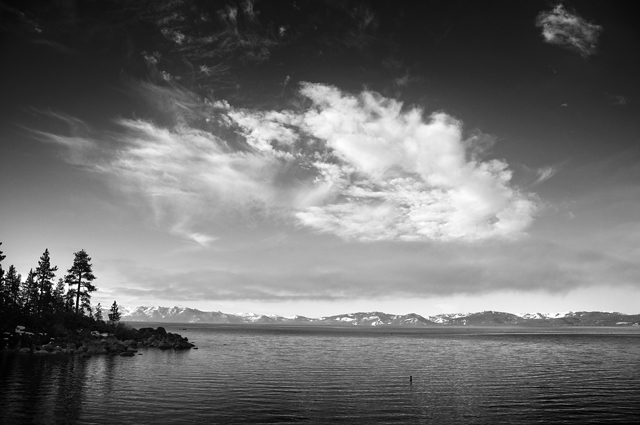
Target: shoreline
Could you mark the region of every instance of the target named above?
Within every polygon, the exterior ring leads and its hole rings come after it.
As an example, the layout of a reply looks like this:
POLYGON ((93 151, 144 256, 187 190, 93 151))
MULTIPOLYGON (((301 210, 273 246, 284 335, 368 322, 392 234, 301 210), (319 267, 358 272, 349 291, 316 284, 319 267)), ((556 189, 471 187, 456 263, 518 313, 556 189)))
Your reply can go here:
POLYGON ((162 350, 175 349, 173 350, 196 349, 195 345, 179 334, 166 331, 164 327, 153 328, 149 327, 137 329, 133 328, 127 330, 125 339, 119 339, 112 333, 99 333, 95 331, 81 330, 78 334, 64 337, 49 338, 45 343, 48 334, 30 332, 26 331, 24 326, 17 326, 13 336, 5 331, 2 351, 33 355, 79 355, 83 357, 90 357, 94 355, 107 355, 129 357, 143 354, 138 352, 138 348, 158 348, 162 350))

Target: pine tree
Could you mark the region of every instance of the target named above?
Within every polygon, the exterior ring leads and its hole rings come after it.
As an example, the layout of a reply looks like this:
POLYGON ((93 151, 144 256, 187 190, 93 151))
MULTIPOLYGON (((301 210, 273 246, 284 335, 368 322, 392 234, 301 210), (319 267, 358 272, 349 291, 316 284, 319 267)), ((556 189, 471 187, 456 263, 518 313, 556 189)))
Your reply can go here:
MULTIPOLYGON (((4 271, 2 267, 2 262, 6 257, 7 256, 3 255, 3 251, 0 250, 0 281, 2 281, 4 273, 4 271)), ((2 245, 2 242, 0 242, 0 245, 2 245)))
POLYGON ((114 301, 111 307, 109 312, 108 317, 110 323, 115 325, 120 321, 121 315, 119 311, 119 308, 116 302, 117 301, 114 301))
MULTIPOLYGON (((8 293, 9 291, 7 286, 5 283, 4 275, 4 271, 2 267, 2 262, 6 257, 1 250, 0 252, 0 311, 4 311, 4 309, 9 300, 8 299, 8 293)), ((2 245, 1 241, 0 245, 2 245)))
POLYGON ((21 304, 20 299, 21 275, 17 273, 14 265, 11 265, 6 273, 5 278, 5 285, 7 289, 9 301, 12 306, 16 307, 21 304))
POLYGON ((96 305, 95 312, 95 320, 99 321, 103 321, 103 313, 101 303, 99 303, 96 305))
POLYGON ((98 289, 90 282, 96 279, 92 271, 91 259, 83 249, 75 253, 74 261, 65 278, 65 282, 71 287, 69 292, 75 296, 75 311, 77 315, 80 311, 80 306, 84 309, 90 308, 90 303, 91 293, 98 289))
POLYGON ((55 288, 53 292, 54 305, 54 309, 57 313, 62 312, 66 310, 65 293, 65 283, 63 278, 59 278, 55 288))
POLYGON ((22 293, 23 307, 25 314, 30 315, 34 315, 36 312, 38 300, 38 287, 35 278, 36 275, 32 268, 28 274, 26 279, 23 284, 22 289, 22 293))
POLYGON ((41 257, 35 272, 39 295, 37 303, 38 304, 37 311, 40 314, 46 311, 49 311, 53 309, 53 281, 55 278, 55 273, 58 269, 58 266, 51 267, 50 258, 48 249, 45 249, 45 251, 41 257))

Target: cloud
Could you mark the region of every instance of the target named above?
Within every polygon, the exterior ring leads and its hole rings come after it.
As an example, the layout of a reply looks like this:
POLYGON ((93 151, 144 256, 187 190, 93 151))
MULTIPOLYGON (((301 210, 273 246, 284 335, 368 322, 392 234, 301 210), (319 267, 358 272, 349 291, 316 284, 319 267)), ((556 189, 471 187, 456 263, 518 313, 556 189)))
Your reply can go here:
POLYGON ((156 222, 171 232, 205 246, 212 242, 222 216, 231 221, 263 219, 274 217, 320 232, 357 240, 473 240, 519 236, 530 226, 537 207, 536 195, 523 192, 511 184, 512 173, 504 160, 481 160, 495 140, 477 131, 465 139, 461 122, 441 112, 425 117, 420 109, 404 109, 401 103, 366 91, 357 96, 345 94, 335 87, 305 83, 299 92, 312 103, 304 110, 264 111, 233 107, 222 101, 205 104, 179 90, 170 102, 169 89, 140 86, 170 119, 164 119, 170 126, 162 127, 148 120, 118 119, 119 130, 96 135, 79 121, 65 118, 76 129, 71 136, 39 134, 67 148, 70 161, 106 175, 120 189, 150 206, 156 222), (208 130, 193 127, 193 122, 206 122, 208 130))
POLYGON ((337 88, 307 83, 300 92, 313 101, 313 108, 305 113, 303 124, 306 131, 326 143, 338 164, 323 164, 333 172, 318 176, 319 184, 335 187, 334 198, 322 205, 308 207, 296 215, 303 224, 322 231, 365 240, 478 239, 519 235, 531 223, 536 207, 535 197, 510 186, 511 174, 506 163, 500 160, 481 161, 470 157, 472 139, 463 140, 462 123, 443 113, 434 113, 425 121, 420 109, 403 110, 401 103, 366 91, 357 97, 342 94, 337 88))
POLYGON ((566 237, 560 242, 531 238, 519 241, 495 241, 479 244, 456 242, 382 242, 376 245, 347 243, 323 238, 311 241, 295 237, 286 244, 265 249, 266 244, 258 242, 244 249, 241 256, 236 252, 219 252, 204 265, 183 270, 160 267, 137 268, 130 265, 122 268, 123 280, 131 283, 117 292, 134 297, 167 299, 188 303, 197 300, 251 300, 273 302, 300 300, 324 301, 395 297, 411 297, 422 298, 457 295, 476 295, 515 291, 522 294, 539 293, 562 295, 576 289, 602 286, 605 281, 618 288, 638 288, 640 266, 634 261, 637 251, 631 237, 616 238, 612 232, 605 240, 606 246, 590 247, 582 241, 566 237), (622 255, 611 249, 621 241, 629 252, 622 255))
POLYGON ((622 95, 610 95, 609 93, 605 92, 605 94, 609 100, 612 105, 616 106, 625 107, 627 106, 627 102, 626 98, 622 95))
POLYGON ((557 172, 557 169, 553 167, 549 166, 545 167, 544 167, 537 170, 538 177, 534 183, 533 184, 533 185, 537 185, 549 179, 554 176, 557 172))
POLYGON ((81 165, 103 175, 120 190, 150 207, 155 222, 172 233, 206 246, 216 238, 197 228, 210 228, 213 221, 222 213, 242 217, 257 212, 266 214, 267 207, 276 208, 280 205, 278 198, 284 195, 277 189, 274 178, 281 173, 284 166, 277 156, 263 154, 257 150, 245 151, 231 149, 227 143, 210 133, 184 126, 166 129, 144 120, 119 119, 117 132, 93 134, 90 130, 82 135, 61 136, 56 134, 37 133, 41 136, 68 149, 66 159, 73 164, 81 165))
POLYGON ((542 32, 545 42, 557 45, 576 52, 585 58, 596 53, 598 38, 602 30, 602 27, 588 22, 579 16, 566 11, 562 5, 558 4, 553 10, 540 13, 536 19, 536 26, 542 28, 542 32))

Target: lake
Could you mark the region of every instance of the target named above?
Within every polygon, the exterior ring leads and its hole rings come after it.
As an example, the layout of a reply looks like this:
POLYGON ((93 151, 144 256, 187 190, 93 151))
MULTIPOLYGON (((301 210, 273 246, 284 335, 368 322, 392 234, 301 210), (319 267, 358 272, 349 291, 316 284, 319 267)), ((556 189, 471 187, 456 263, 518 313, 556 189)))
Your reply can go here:
MULTIPOLYGON (((136 357, 40 357, 0 352, 0 417, 3 423, 68 423, 73 424, 140 423, 184 424, 189 423, 399 423, 468 424, 629 423, 640 419, 640 327, 603 328, 384 328, 306 327, 266 325, 234 325, 155 324, 189 338, 199 350, 169 351, 142 348, 136 357)), ((135 323, 134 328, 148 325, 135 323)))

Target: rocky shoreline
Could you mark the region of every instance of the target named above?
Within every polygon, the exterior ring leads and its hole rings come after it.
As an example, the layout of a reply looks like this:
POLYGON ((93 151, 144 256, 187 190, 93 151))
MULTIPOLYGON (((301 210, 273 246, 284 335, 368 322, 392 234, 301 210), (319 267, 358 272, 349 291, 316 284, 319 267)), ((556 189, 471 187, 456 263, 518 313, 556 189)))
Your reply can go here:
POLYGON ((21 354, 44 355, 79 355, 83 357, 90 357, 94 355, 107 355, 128 357, 142 354, 138 352, 138 348, 158 348, 164 350, 172 349, 176 350, 197 349, 187 338, 175 333, 168 332, 162 327, 155 328, 127 329, 127 339, 119 339, 110 333, 99 333, 95 331, 81 331, 76 335, 47 339, 47 334, 27 332, 23 326, 18 326, 13 335, 5 332, 3 342, 3 351, 14 351, 21 354))

